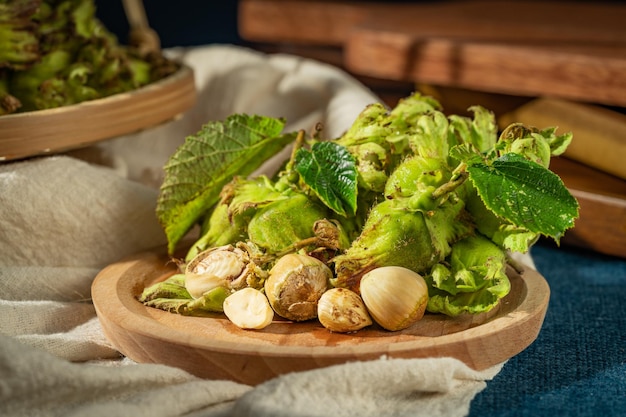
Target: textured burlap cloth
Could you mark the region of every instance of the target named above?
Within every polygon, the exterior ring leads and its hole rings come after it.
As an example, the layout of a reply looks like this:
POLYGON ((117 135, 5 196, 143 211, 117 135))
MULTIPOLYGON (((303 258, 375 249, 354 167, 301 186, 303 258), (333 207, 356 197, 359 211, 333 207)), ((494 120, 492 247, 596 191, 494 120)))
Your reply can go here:
POLYGON ((364 106, 378 100, 371 92, 337 68, 291 56, 270 56, 233 46, 209 46, 166 51, 194 68, 199 97, 198 104, 179 119, 139 133, 106 141, 92 148, 64 156, 51 156, 0 165, 0 415, 15 416, 309 416, 430 416, 466 416, 473 397, 500 371, 501 365, 478 373, 455 359, 392 360, 383 358, 370 362, 357 362, 308 372, 287 374, 255 387, 224 381, 199 379, 179 369, 155 364, 138 364, 123 356, 105 339, 89 295, 92 281, 103 267, 128 255, 165 244, 165 238, 154 214, 163 165, 188 134, 194 133, 208 120, 220 120, 235 112, 287 118, 289 130, 312 128, 315 123, 322 122, 329 138, 344 132, 364 106))

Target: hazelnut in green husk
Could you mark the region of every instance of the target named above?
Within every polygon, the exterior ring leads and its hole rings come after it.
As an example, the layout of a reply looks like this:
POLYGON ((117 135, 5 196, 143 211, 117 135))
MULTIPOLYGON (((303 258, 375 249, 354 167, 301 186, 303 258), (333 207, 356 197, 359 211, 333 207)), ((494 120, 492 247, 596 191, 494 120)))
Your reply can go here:
POLYGON ((336 278, 332 281, 334 286, 349 288, 358 293, 360 279, 366 273, 378 267, 393 265, 403 266, 412 270, 423 270, 429 268, 447 255, 441 252, 441 246, 434 244, 423 213, 413 211, 399 204, 394 200, 386 200, 376 205, 372 210, 362 232, 346 252, 334 258, 336 278))
POLYGON ((419 273, 429 270, 432 266, 445 258, 450 253, 450 244, 473 232, 473 224, 464 208, 464 202, 457 193, 463 190, 458 188, 439 196, 434 193, 452 177, 444 162, 435 159, 416 156, 405 160, 394 172, 387 183, 386 192, 387 199, 373 207, 360 234, 348 250, 334 259, 336 278, 332 283, 337 286, 350 288, 358 292, 360 278, 371 269, 386 266, 401 266, 419 273))
POLYGON ((286 198, 273 202, 262 208, 255 214, 248 225, 248 239, 269 253, 279 253, 295 243, 314 236, 314 226, 317 221, 325 219, 329 213, 325 207, 301 193, 293 193, 286 198))
POLYGON ((507 295, 510 290, 510 282, 506 273, 507 257, 505 251, 484 236, 477 234, 463 239, 453 244, 451 253, 446 262, 435 265, 426 279, 429 284, 429 300, 427 310, 434 313, 441 313, 451 316, 456 316, 463 313, 479 313, 488 311, 497 305, 502 298, 507 295))

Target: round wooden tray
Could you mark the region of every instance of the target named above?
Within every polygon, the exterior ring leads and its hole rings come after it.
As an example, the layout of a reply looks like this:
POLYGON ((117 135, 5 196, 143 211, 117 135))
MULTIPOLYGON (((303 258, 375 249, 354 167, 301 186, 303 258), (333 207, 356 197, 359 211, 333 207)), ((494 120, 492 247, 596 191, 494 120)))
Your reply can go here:
POLYGON ((99 99, 59 108, 0 116, 0 161, 12 160, 78 148, 103 140, 130 133, 167 121, 191 107, 196 102, 196 92, 193 72, 191 68, 183 65, 177 72, 163 79, 133 91, 122 93, 99 99))
POLYGON ((159 363, 181 368, 200 377, 211 379, 228 379, 247 384, 254 385, 284 373, 308 370, 358 360, 374 360, 384 356, 396 358, 455 357, 477 370, 490 367, 514 356, 530 345, 538 335, 547 309, 550 291, 547 282, 538 272, 529 269, 520 274, 510 271, 512 290, 497 308, 486 314, 456 318, 435 314, 426 314, 424 318, 410 328, 397 332, 389 332, 375 326, 350 334, 330 333, 315 320, 301 323, 277 320, 262 330, 243 330, 232 324, 224 315, 216 314, 212 317, 187 317, 144 306, 137 298, 146 286, 166 278, 177 271, 175 266, 162 251, 156 250, 139 254, 108 266, 97 275, 92 286, 93 303, 106 336, 119 351, 133 360, 143 363, 159 363))

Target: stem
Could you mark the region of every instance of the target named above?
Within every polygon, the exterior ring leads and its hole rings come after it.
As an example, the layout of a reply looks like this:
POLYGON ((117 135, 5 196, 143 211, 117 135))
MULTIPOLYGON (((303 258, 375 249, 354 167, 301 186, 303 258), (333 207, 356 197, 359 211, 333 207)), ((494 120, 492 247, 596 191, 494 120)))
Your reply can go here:
POLYGON ((307 246, 312 245, 316 245, 318 242, 318 236, 307 238, 300 241, 296 242, 289 246, 284 249, 277 254, 276 257, 279 258, 287 254, 295 252, 300 249, 307 246))
POLYGON ((304 130, 300 130, 297 135, 291 154, 288 164, 286 166, 286 171, 290 173, 293 169, 293 165, 295 164, 295 160, 296 154, 301 147, 303 146, 305 138, 305 132, 304 130))
POLYGON ((287 163, 284 170, 279 173, 279 178, 275 185, 276 190, 283 191, 288 188, 293 186, 298 180, 299 176, 294 168, 296 155, 299 149, 304 145, 305 139, 305 134, 304 130, 300 130, 297 135, 293 146, 289 161, 287 163))
POLYGON ((432 194, 432 199, 437 199, 451 192, 464 183, 469 176, 469 174, 466 169, 468 165, 464 162, 461 162, 453 172, 451 177, 449 181, 443 184, 436 189, 432 194))

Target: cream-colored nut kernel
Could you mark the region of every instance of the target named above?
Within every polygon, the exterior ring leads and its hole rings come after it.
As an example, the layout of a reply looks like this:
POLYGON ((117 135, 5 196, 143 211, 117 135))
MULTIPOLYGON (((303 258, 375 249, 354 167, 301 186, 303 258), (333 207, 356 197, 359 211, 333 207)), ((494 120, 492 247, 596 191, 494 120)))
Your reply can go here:
POLYGON ((270 305, 266 296, 260 291, 250 287, 246 287, 233 293, 225 299, 223 306, 224 312, 228 319, 237 326, 244 329, 262 329, 268 326, 272 321, 274 317, 274 312, 270 305))
POLYGON ((195 299, 201 298, 205 293, 219 287, 228 287, 228 281, 221 277, 209 274, 191 274, 187 273, 185 276, 185 287, 191 296, 195 299))
POLYGON ((241 275, 245 269, 246 265, 239 254, 233 251, 217 248, 213 250, 203 252, 197 256, 188 265, 185 272, 186 277, 185 284, 187 290, 193 298, 199 298, 206 292, 211 290, 216 287, 221 286, 231 287, 230 283, 241 275))

